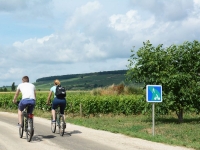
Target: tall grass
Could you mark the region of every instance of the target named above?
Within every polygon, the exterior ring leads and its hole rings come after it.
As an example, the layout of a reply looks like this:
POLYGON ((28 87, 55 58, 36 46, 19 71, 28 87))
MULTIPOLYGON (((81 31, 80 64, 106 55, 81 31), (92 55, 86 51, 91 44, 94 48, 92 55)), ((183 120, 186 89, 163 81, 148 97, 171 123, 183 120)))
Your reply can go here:
POLYGON ((130 86, 126 86, 123 84, 115 85, 114 83, 113 85, 106 87, 102 88, 98 88, 91 90, 91 94, 94 95, 113 95, 128 94, 144 94, 145 92, 142 88, 130 86))

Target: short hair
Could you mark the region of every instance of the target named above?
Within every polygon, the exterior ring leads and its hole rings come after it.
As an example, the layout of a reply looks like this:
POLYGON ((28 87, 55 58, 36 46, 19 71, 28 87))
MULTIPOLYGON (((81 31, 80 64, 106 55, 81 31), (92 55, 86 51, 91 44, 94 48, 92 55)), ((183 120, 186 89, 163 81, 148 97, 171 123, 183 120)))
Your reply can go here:
POLYGON ((28 76, 24 76, 22 79, 23 82, 29 82, 29 77, 28 76))
POLYGON ((54 81, 55 86, 56 85, 60 85, 60 81, 57 79, 55 80, 54 81))

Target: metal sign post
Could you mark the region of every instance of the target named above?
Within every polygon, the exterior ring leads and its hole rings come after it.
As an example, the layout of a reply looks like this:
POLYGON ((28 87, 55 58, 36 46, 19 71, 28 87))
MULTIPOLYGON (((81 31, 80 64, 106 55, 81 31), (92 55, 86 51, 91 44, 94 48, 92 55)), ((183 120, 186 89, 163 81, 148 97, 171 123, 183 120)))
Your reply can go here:
POLYGON ((155 118, 154 112, 155 114, 155 103, 152 103, 152 132, 154 137, 155 133, 155 119, 154 116, 155 118))
POLYGON ((160 85, 147 85, 146 88, 146 100, 147 102, 151 102, 152 104, 152 133, 154 137, 155 134, 155 103, 158 102, 162 102, 162 86, 160 85))

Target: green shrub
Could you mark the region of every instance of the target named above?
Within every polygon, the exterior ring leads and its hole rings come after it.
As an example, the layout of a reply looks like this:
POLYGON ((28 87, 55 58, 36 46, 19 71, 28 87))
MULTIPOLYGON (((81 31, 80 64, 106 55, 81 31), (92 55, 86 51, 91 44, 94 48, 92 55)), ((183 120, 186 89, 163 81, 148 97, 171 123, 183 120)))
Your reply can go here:
MULTIPOLYGON (((139 107, 144 105, 144 101, 140 101, 142 96, 134 95, 91 95, 90 93, 78 92, 77 93, 73 92, 72 92, 67 93, 67 106, 65 111, 68 113, 71 113, 75 115, 79 115, 81 110, 83 115, 87 115, 94 114, 92 115, 101 114, 107 114, 112 113, 119 114, 123 114, 127 115, 134 114, 142 113, 142 111, 143 107, 139 107)), ((38 92, 36 95, 36 103, 35 110, 38 110, 49 111, 51 107, 46 105, 46 101, 48 94, 48 92, 38 92)), ((0 94, 0 107, 5 108, 10 108, 17 109, 17 106, 12 103, 12 100, 14 96, 14 93, 7 93, 5 94, 0 94)), ((19 99, 21 98, 20 96, 19 99)))

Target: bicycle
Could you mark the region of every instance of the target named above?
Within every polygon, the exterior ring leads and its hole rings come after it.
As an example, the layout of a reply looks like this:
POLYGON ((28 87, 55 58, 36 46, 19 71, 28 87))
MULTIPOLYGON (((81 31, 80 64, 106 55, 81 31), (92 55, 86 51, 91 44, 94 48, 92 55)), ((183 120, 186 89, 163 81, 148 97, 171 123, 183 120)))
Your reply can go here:
POLYGON ((60 114, 60 108, 59 105, 57 109, 55 109, 56 114, 55 112, 55 122, 52 122, 53 118, 53 116, 51 116, 51 129, 54 134, 56 131, 56 126, 58 126, 59 130, 60 137, 61 136, 63 136, 66 128, 66 124, 64 119, 64 115, 62 114, 60 114))
MULTIPOLYGON (((28 105, 27 105, 23 111, 22 112, 22 123, 20 128, 19 126, 19 137, 21 138, 23 137, 23 133, 24 131, 26 132, 26 136, 27 142, 30 142, 34 134, 33 119, 34 115, 27 112, 29 106, 30 106, 32 105, 30 104, 28 105)), ((19 104, 19 101, 17 101, 17 104, 19 104)))

